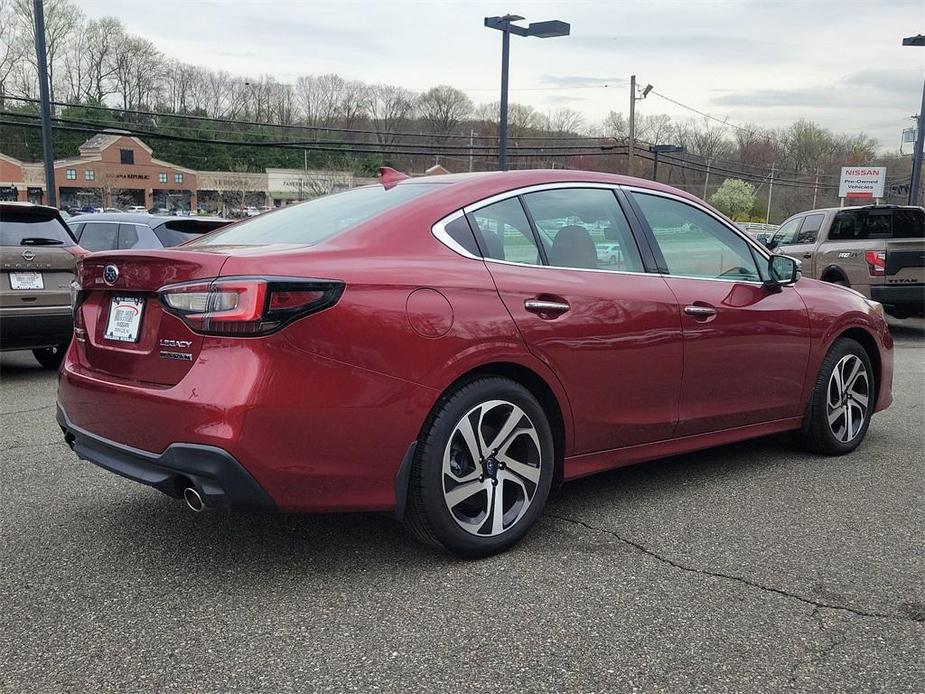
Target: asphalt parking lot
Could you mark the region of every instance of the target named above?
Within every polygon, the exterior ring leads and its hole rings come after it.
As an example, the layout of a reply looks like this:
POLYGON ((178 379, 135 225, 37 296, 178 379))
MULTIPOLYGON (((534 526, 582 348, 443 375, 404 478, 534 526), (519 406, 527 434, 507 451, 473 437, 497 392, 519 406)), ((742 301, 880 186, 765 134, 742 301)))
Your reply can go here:
POLYGON ((54 420, 55 375, 41 370, 28 353, 6 353, 0 359, 0 684, 2 692, 289 692, 923 692, 925 687, 925 322, 893 322, 897 345, 894 407, 875 418, 864 446, 849 457, 833 459, 804 455, 782 436, 659 461, 571 483, 560 492, 530 536, 512 552, 488 560, 464 562, 417 546, 390 519, 373 515, 312 516, 192 514, 180 503, 76 459, 64 444, 54 420))

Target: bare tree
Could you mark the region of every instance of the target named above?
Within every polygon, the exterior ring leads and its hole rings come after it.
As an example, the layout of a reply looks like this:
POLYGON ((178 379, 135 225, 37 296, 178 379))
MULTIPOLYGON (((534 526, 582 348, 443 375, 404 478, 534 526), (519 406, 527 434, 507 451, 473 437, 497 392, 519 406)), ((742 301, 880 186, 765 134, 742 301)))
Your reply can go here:
MULTIPOLYGON (((69 38, 82 22, 83 15, 79 8, 68 0, 46 0, 44 7, 46 55, 51 101, 55 100, 55 79, 56 71, 62 59, 66 44, 69 38)), ((32 50, 23 56, 36 69, 36 58, 34 44, 35 26, 32 0, 12 0, 13 13, 22 28, 33 37, 32 50)))
POLYGON ((446 85, 440 85, 430 89, 419 96, 417 102, 420 116, 425 125, 434 136, 435 141, 445 142, 448 135, 453 134, 461 121, 469 117, 473 110, 473 104, 467 95, 459 89, 446 85))
POLYGON ((367 88, 365 101, 366 109, 376 134, 377 141, 383 145, 393 144, 397 138, 396 134, 413 115, 414 111, 414 95, 408 90, 397 86, 382 84, 376 84, 367 88))
POLYGON ((577 132, 581 127, 584 119, 581 113, 567 107, 563 107, 549 112, 545 115, 544 124, 544 129, 552 133, 557 133, 561 134, 577 132))
POLYGON ((163 70, 163 63, 160 55, 153 43, 138 37, 128 37, 118 47, 114 55, 113 77, 117 90, 117 94, 121 97, 123 108, 132 109, 148 105, 154 101, 160 86, 160 80, 163 70))
MULTIPOLYGON (((20 24, 10 21, 1 21, 0 26, 0 108, 4 107, 4 97, 9 91, 8 83, 16 65, 21 59, 25 44, 20 35, 22 28, 20 24)), ((0 0, 0 17, 10 18, 13 12, 11 0, 0 0)))

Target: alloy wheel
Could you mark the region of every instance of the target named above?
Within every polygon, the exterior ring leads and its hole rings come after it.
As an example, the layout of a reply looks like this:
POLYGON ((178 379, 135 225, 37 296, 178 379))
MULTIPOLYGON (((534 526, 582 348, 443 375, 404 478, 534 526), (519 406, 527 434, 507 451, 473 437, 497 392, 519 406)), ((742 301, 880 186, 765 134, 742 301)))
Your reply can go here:
POLYGON ((871 385, 867 369, 859 357, 850 353, 838 361, 830 377, 827 389, 827 415, 829 428, 834 436, 839 442, 848 443, 858 436, 863 428, 868 411, 871 385))
POLYGON ((494 537, 511 529, 523 517, 535 497, 541 474, 541 451, 539 435, 532 421, 520 407, 508 401, 495 399, 484 402, 470 409, 458 422, 451 435, 444 451, 442 470, 444 501, 455 522, 468 533, 482 537, 494 537))

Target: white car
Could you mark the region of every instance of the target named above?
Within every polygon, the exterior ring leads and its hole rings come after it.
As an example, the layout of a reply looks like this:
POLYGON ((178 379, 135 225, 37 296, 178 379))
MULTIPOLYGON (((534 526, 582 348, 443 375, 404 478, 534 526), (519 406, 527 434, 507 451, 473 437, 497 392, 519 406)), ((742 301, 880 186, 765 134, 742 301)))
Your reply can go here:
POLYGON ((247 206, 242 209, 244 217, 253 217, 259 215, 260 211, 254 206, 247 206))
POLYGON ((619 243, 605 243, 596 245, 598 262, 604 264, 611 265, 615 265, 623 261, 623 254, 619 243))
POLYGON ((147 209, 143 206, 139 205, 128 206, 125 211, 128 213, 135 213, 142 214, 147 213, 147 209))

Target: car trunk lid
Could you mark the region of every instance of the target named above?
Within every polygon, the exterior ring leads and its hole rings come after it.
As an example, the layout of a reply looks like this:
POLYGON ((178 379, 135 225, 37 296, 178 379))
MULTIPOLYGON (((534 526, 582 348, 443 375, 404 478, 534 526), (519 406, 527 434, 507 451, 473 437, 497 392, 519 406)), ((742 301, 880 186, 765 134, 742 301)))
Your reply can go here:
POLYGON ((176 316, 166 311, 155 293, 165 285, 217 277, 228 256, 221 253, 171 250, 124 253, 100 253, 87 256, 79 266, 81 297, 75 321, 78 361, 82 367, 101 377, 161 386, 177 384, 197 360, 204 338, 193 332, 176 316))

